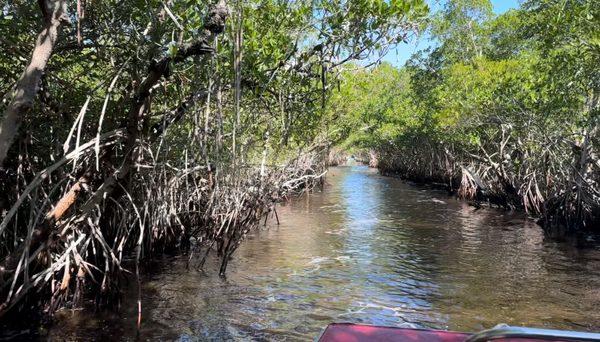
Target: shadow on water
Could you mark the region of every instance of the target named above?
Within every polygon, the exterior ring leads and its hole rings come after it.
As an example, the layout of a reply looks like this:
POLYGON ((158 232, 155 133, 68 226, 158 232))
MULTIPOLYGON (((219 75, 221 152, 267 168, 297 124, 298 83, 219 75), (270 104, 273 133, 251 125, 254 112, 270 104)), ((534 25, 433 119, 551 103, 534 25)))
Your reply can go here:
MULTIPOLYGON (((304 196, 279 207, 280 226, 270 223, 267 228, 250 236, 237 253, 230 266, 227 279, 219 278, 216 263, 205 273, 185 270, 183 261, 176 258, 158 264, 144 282, 143 306, 145 314, 140 339, 195 340, 212 339, 311 340, 330 322, 354 322, 389 325, 411 322, 427 327, 457 330, 477 330, 501 323, 565 329, 600 330, 600 248, 593 241, 586 249, 546 239, 538 226, 522 215, 490 209, 477 210, 440 192, 409 185, 396 179, 383 177, 364 166, 332 168, 323 192, 304 196)), ((135 292, 126 296, 122 312, 94 314, 67 311, 60 314, 56 324, 41 336, 57 339, 135 339, 135 292)))

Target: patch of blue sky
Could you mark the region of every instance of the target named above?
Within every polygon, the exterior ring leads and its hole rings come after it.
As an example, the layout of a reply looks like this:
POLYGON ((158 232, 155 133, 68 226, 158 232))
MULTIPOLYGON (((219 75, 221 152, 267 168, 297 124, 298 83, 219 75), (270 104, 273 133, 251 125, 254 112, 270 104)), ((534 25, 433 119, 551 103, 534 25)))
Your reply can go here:
MULTIPOLYGON (((391 49, 382 60, 397 66, 401 66, 405 64, 408 59, 415 53, 419 51, 427 48, 433 45, 434 43, 426 33, 419 37, 411 39, 408 43, 399 45, 391 49)), ((519 0, 492 0, 493 7, 496 14, 501 14, 511 9, 519 7, 519 0)), ((438 11, 442 8, 444 1, 436 0, 428 0, 429 5, 432 12, 438 11)))

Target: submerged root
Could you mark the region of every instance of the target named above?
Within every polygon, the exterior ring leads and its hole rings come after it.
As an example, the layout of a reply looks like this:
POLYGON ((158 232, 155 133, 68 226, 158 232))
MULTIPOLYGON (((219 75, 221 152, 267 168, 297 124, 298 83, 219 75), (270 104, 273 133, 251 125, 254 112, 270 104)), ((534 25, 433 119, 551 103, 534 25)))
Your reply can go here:
MULTIPOLYGON (((300 156, 281 166, 261 168, 238 164, 237 168, 212 170, 206 167, 178 168, 169 163, 157 163, 147 169, 142 169, 126 184, 117 184, 119 189, 90 208, 89 203, 94 197, 95 193, 83 191, 84 185, 97 183, 96 179, 78 180, 72 184, 61 184, 69 206, 57 206, 49 211, 46 199, 36 198, 24 204, 29 206, 30 218, 25 239, 14 248, 4 254, 0 274, 0 317, 10 311, 35 305, 42 306, 48 315, 62 307, 80 306, 85 297, 94 294, 96 305, 117 304, 124 275, 139 274, 137 263, 168 252, 189 253, 190 267, 201 268, 211 250, 219 255, 221 261, 220 272, 223 276, 234 253, 249 232, 258 228, 261 222, 273 212, 276 203, 295 193, 309 190, 318 185, 324 173, 323 150, 317 150, 300 156), (34 234, 43 226, 45 234, 39 236, 34 234)), ((12 230, 18 223, 5 218, 5 226, 12 230)), ((34 195, 43 191, 44 186, 40 183, 31 191, 34 195)), ((83 158, 80 165, 94 163, 93 158, 83 158)))

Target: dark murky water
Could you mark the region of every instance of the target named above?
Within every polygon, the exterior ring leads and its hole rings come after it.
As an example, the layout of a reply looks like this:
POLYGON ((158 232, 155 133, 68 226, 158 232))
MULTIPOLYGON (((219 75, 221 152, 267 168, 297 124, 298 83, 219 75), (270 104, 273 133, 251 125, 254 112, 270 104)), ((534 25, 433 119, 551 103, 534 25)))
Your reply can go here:
MULTIPOLYGON (((144 319, 140 339, 189 340, 219 339, 286 340, 313 340, 329 322, 356 322, 394 326, 408 321, 432 328, 472 331, 490 327, 498 323, 581 330, 600 330, 600 247, 575 248, 570 244, 545 239, 540 228, 523 216, 490 209, 476 210, 439 192, 408 185, 396 179, 383 177, 363 166, 331 169, 324 191, 301 198, 279 208, 280 226, 271 223, 269 229, 254 234, 240 249, 231 263, 226 280, 219 278, 215 269, 204 273, 185 270, 182 261, 163 262, 144 284, 144 319)), ((69 311, 61 313, 59 322, 43 335, 56 339, 135 339, 136 303, 131 299, 120 314, 95 315, 69 311)))

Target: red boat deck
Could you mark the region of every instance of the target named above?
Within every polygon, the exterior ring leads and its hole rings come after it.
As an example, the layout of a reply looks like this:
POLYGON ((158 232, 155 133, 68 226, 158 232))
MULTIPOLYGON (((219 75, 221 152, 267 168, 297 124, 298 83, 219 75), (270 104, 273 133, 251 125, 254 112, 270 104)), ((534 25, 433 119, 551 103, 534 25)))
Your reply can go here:
POLYGON ((360 325, 341 323, 330 324, 326 329, 319 341, 322 342, 353 342, 376 341, 386 342, 411 341, 451 342, 464 342, 470 335, 468 334, 443 331, 397 328, 360 325))
MULTIPOLYGON (((346 323, 337 323, 328 325, 318 342, 371 342, 375 341, 380 342, 419 342, 423 341, 432 342, 465 342, 473 334, 446 331, 405 328, 385 327, 352 324, 346 323)), ((598 334, 580 334, 572 338, 561 338, 560 335, 544 335, 543 333, 548 332, 561 333, 557 331, 543 330, 537 329, 537 334, 515 337, 497 336, 489 339, 496 341, 524 342, 555 341, 598 341, 598 334)), ((570 333, 565 332, 565 336, 570 333)))

